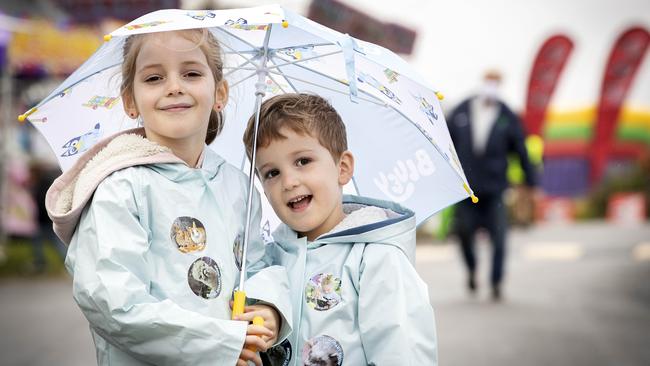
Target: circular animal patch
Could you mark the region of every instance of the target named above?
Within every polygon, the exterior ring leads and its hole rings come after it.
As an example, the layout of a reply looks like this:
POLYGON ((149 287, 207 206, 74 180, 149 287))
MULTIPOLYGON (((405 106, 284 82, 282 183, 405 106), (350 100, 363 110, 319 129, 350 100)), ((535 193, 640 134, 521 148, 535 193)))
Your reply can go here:
POLYGON ((339 342, 333 338, 327 335, 321 335, 312 338, 304 344, 302 351, 302 365, 307 366, 341 366, 343 362, 344 352, 339 342))
POLYGON ((172 225, 170 233, 170 236, 173 242, 175 242, 179 250, 184 253, 199 251, 203 250, 206 245, 206 231, 204 226, 198 219, 190 217, 184 216, 176 219, 172 225))
POLYGON ((269 349, 266 353, 266 357, 272 366, 288 366, 291 359, 292 353, 292 349, 291 345, 289 341, 285 339, 282 343, 269 349))
POLYGON ((328 310, 337 305, 341 300, 341 280, 332 274, 321 273, 311 277, 306 286, 305 292, 307 304, 312 308, 319 311, 328 310))
POLYGON ((242 242, 242 235, 238 234, 233 243, 233 252, 236 266, 241 271, 243 253, 242 242))
POLYGON ((216 298, 220 294, 222 286, 221 271, 219 265, 212 259, 208 257, 202 257, 193 262, 188 271, 188 283, 191 289, 196 295, 206 299, 211 299, 216 298))

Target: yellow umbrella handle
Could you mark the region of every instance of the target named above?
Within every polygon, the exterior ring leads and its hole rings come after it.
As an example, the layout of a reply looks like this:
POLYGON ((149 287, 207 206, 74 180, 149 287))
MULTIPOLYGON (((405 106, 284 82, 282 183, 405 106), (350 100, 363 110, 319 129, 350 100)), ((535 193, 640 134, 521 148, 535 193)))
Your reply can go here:
MULTIPOLYGON (((234 295, 232 313, 233 320, 235 316, 240 315, 244 313, 244 308, 246 299, 246 295, 244 291, 235 291, 234 295)), ((264 319, 260 316, 255 316, 253 319, 253 325, 264 326, 264 319)), ((258 351, 254 348, 247 348, 254 352, 258 351)))

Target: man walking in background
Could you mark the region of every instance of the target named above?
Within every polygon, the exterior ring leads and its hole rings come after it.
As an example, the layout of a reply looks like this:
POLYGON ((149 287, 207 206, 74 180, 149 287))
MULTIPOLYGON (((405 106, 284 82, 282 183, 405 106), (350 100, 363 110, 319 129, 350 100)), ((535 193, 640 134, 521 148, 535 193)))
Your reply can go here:
POLYGON ((469 200, 461 201, 456 207, 454 222, 455 231, 458 235, 464 260, 468 271, 467 285, 471 295, 477 292, 477 262, 474 245, 476 231, 482 227, 488 231, 492 247, 492 263, 490 280, 493 300, 498 301, 502 296, 502 283, 506 250, 507 217, 502 194, 508 186, 507 176, 508 156, 511 152, 517 154, 526 178, 526 185, 531 188, 536 182, 533 168, 529 161, 525 145, 525 135, 520 120, 498 97, 498 89, 502 76, 496 71, 489 71, 485 74, 482 88, 479 94, 464 101, 453 111, 448 119, 448 127, 467 178, 479 200, 475 205, 469 200))

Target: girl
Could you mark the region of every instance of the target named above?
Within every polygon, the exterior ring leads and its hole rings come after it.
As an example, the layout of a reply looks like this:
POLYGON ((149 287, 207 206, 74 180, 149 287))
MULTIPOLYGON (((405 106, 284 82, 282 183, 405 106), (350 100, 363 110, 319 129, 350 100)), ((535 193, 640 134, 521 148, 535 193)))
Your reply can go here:
MULTIPOLYGON (((125 112, 132 118, 141 120, 144 127, 118 134, 99 143, 81 157, 75 166, 57 179, 48 192, 46 204, 57 233, 69 246, 66 267, 73 277, 74 298, 89 322, 100 365, 244 365, 250 360, 261 366, 259 356, 245 347, 263 350, 290 331, 290 324, 285 320, 279 336, 280 317, 274 309, 266 305, 249 306, 240 321, 230 321, 229 299, 239 275, 236 249, 243 234, 248 183, 244 174, 227 163, 207 146, 220 133, 223 123, 222 110, 228 99, 228 85, 223 78, 219 44, 208 30, 186 30, 132 36, 125 41, 121 93, 125 112), (265 318, 264 327, 247 324, 255 314, 265 318)), ((286 274, 278 267, 270 267, 261 271, 247 282, 247 291, 250 298, 277 305, 284 320, 289 318, 288 297, 286 274)), ((259 270, 264 249, 258 232, 254 230, 248 254, 253 272, 259 270)), ((260 210, 259 196, 255 195, 253 229, 259 229, 260 210)))

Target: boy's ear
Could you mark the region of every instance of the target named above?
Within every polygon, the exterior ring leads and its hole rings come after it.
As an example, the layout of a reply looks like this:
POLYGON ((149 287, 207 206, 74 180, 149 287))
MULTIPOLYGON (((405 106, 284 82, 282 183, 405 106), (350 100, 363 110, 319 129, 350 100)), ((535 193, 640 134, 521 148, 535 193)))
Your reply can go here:
POLYGON ((229 91, 229 86, 227 80, 222 80, 216 85, 215 92, 215 103, 213 109, 218 112, 223 110, 228 101, 229 91))
POLYGON ((134 119, 138 117, 139 113, 132 97, 128 95, 123 95, 122 98, 123 103, 123 107, 125 112, 129 118, 134 119))
POLYGON ((354 157, 350 151, 346 150, 341 155, 338 166, 339 168, 339 177, 338 181, 340 186, 344 186, 346 184, 352 179, 354 172, 354 157))

